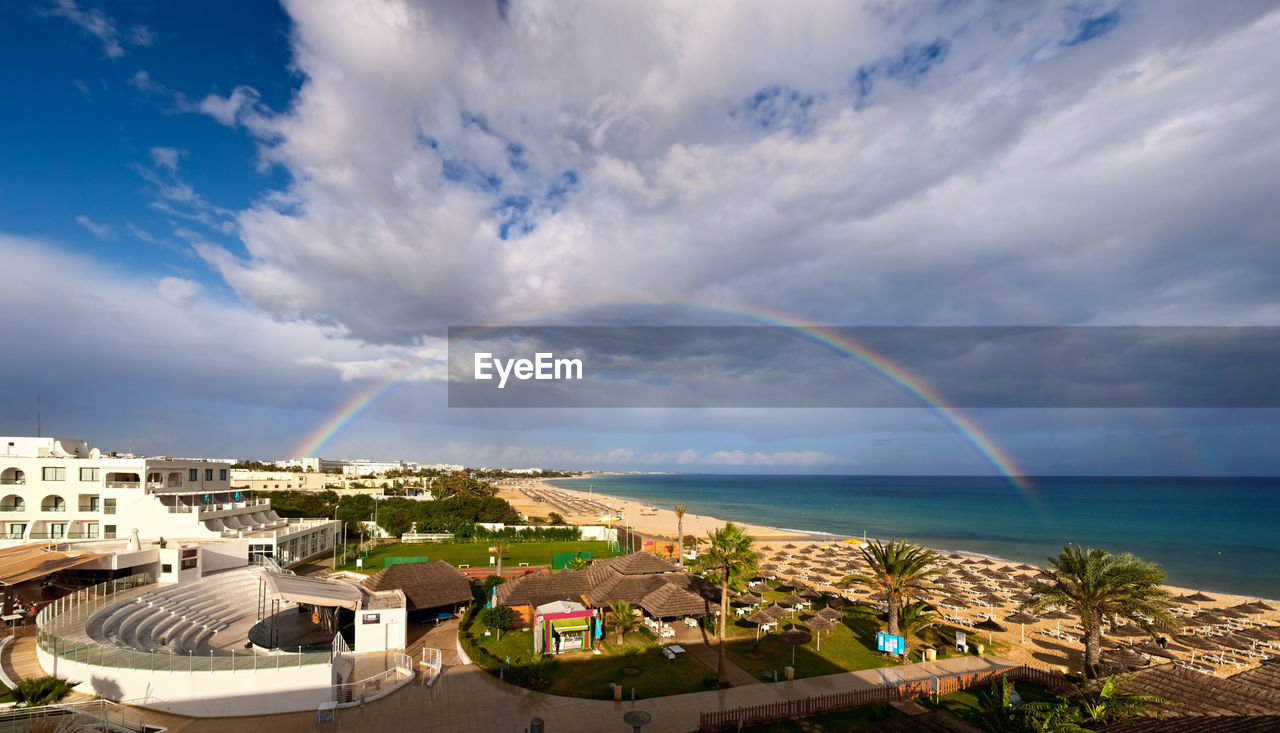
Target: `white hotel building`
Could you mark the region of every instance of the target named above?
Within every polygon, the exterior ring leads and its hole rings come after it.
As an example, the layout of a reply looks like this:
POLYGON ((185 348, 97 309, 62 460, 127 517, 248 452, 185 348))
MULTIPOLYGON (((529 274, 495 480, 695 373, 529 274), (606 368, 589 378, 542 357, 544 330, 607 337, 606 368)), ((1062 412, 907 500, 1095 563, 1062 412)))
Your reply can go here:
POLYGON ((192 459, 105 456, 83 441, 58 438, 0 437, 0 547, 43 541, 62 542, 129 537, 134 529, 146 539, 241 540, 246 546, 246 553, 270 555, 283 566, 332 551, 339 522, 325 519, 284 519, 275 514, 267 499, 251 499, 229 485, 230 463, 192 459))

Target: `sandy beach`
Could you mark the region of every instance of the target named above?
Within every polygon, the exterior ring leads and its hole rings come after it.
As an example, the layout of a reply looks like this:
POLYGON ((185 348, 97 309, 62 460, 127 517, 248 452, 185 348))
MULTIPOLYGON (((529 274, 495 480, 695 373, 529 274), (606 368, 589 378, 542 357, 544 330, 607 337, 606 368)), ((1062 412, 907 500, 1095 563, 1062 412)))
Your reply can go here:
MULTIPOLYGON (((1002 653, 1016 661, 1054 667, 1078 664, 1082 649, 1080 644, 1054 638, 1044 633, 1050 630, 1074 631, 1074 621, 1043 620, 1021 627, 1004 619, 1017 610, 1016 604, 1010 603, 990 609, 992 616, 1007 627, 1005 632, 970 631, 970 643, 984 643, 989 637, 1005 642, 1002 653)), ((674 511, 669 508, 651 508, 649 503, 632 499, 553 486, 549 481, 534 479, 500 487, 500 496, 510 502, 518 511, 531 516, 545 516, 556 508, 529 498, 521 489, 558 491, 577 499, 606 505, 624 516, 624 521, 642 535, 675 539, 677 523, 674 511)), ((757 547, 767 562, 779 554, 803 561, 807 548, 821 549, 839 547, 851 557, 861 556, 856 547, 843 543, 844 536, 811 533, 740 523, 757 541, 757 547)), ((1200 592, 1214 600, 1198 604, 1203 609, 1219 609, 1258 600, 1257 596, 1244 596, 1176 586, 1165 586, 1174 597, 1200 592)), ((1015 566, 1019 563, 960 550, 942 554, 952 566, 986 567, 984 561, 992 563, 989 567, 1015 566)), ((724 520, 712 516, 686 514, 683 523, 684 533, 702 537, 725 524, 724 520)), ((577 524, 599 524, 599 514, 561 512, 567 521, 577 524)), ((835 579, 816 576, 804 583, 820 590, 849 592, 834 585, 835 579)), ((1024 570, 1014 574, 1014 584, 1034 577, 1038 570, 1024 570)), ((1262 615, 1265 620, 1280 620, 1280 610, 1262 615)), ((779 577, 791 577, 790 573, 780 573, 779 577)), ((1268 601, 1279 609, 1280 603, 1268 601)))
MULTIPOLYGON (((677 533, 677 520, 673 509, 658 507, 655 512, 648 503, 631 499, 552 486, 548 480, 530 480, 519 483, 523 487, 566 492, 582 499, 607 504, 624 517, 622 524, 630 526, 638 533, 646 536, 675 538, 677 533)), ((514 486, 500 486, 499 496, 510 502, 518 511, 531 516, 545 516, 556 509, 531 499, 514 486)), ((683 534, 705 537, 707 533, 723 526, 725 521, 711 516, 686 513, 683 519, 683 534)), ((808 533, 750 524, 740 524, 751 535, 759 540, 786 539, 801 539, 811 537, 808 533)), ((572 515, 561 512, 567 521, 576 524, 599 524, 599 515, 578 514, 572 515)))

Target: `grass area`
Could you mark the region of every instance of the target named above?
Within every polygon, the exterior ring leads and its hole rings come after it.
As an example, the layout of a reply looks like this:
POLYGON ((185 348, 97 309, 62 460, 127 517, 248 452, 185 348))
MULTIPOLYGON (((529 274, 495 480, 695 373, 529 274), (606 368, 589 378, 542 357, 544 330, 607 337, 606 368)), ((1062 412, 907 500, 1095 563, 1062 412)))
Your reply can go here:
MULTIPOLYGON (((357 572, 373 573, 383 568, 383 557, 425 556, 431 560, 443 560, 456 566, 464 564, 477 568, 489 566, 489 543, 481 542, 466 543, 398 543, 383 545, 374 549, 364 561, 364 567, 357 572)), ((610 550, 609 543, 598 541, 568 541, 564 542, 539 542, 513 543, 504 554, 503 561, 504 568, 515 567, 523 562, 532 565, 551 565, 554 553, 567 552, 590 552, 593 558, 610 557, 618 554, 610 550)), ((349 561, 336 569, 357 571, 353 556, 349 555, 349 561)))
POLYGON ((662 655, 659 646, 651 635, 638 629, 627 634, 622 645, 617 644, 616 634, 606 634, 600 655, 584 652, 572 652, 559 655, 534 655, 532 631, 512 630, 503 632, 500 639, 495 634, 485 637, 485 627, 477 618, 463 636, 463 644, 474 662, 509 682, 559 695, 612 700, 611 682, 623 685, 625 699, 630 699, 632 687, 638 699, 685 693, 708 689, 709 670, 686 654, 668 662, 662 655))
MULTIPOLYGON (((794 648, 795 674, 799 678, 894 665, 898 662, 882 657, 874 648, 875 633, 881 628, 870 610, 860 607, 845 609, 844 621, 833 629, 822 633, 820 650, 814 641, 794 648)), ((734 634, 735 638, 728 642, 728 655, 736 663, 758 679, 765 679, 765 673, 777 672, 782 679, 784 668, 792 663, 793 647, 781 641, 777 632, 762 635, 756 644, 754 625, 738 619, 736 626, 747 628, 748 634, 734 634)), ((811 615, 806 611, 796 615, 796 625, 803 627, 800 623, 811 615)), ((784 630, 787 625, 784 621, 779 628, 784 630)))
MULTIPOLYGON (((833 630, 821 633, 821 649, 812 641, 795 649, 795 669, 797 678, 894 665, 899 663, 875 651, 876 633, 885 627, 874 610, 865 606, 853 606, 845 609, 843 621, 833 630)), ((786 666, 791 665, 792 648, 777 638, 778 631, 761 636, 757 644, 755 625, 735 616, 727 629, 729 640, 728 653, 733 661, 757 678, 764 679, 775 671, 782 677, 786 666)), ((985 633, 970 631, 968 639, 970 646, 983 643, 986 653, 999 654, 1008 645, 998 640, 993 644, 988 642, 985 633)), ((771 591, 762 594, 767 605, 790 593, 791 589, 776 581, 770 581, 771 591)), ((946 624, 938 630, 936 637, 939 642, 947 643, 954 638, 955 627, 946 624)), ((803 621, 813 615, 809 610, 795 615, 794 624, 803 629, 803 621)), ((949 643, 939 659, 956 654, 949 643)), ((779 624, 779 631, 784 630, 793 622, 785 619, 779 624)), ((919 661, 918 644, 912 655, 919 661)), ((816 605, 819 609, 823 603, 819 600, 816 605)))
POLYGON ((751 733, 843 733, 853 730, 862 725, 907 716, 889 705, 880 705, 857 708, 799 720, 790 720, 747 727, 742 730, 751 733))

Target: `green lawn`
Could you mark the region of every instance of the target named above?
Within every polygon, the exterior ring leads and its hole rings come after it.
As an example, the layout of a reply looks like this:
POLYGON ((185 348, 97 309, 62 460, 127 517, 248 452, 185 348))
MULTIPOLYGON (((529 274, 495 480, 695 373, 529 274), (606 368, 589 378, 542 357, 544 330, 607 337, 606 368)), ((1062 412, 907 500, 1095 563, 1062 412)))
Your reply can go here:
MULTIPOLYGON (((456 566, 464 564, 477 568, 489 566, 489 544, 482 542, 467 543, 397 543, 380 546, 374 549, 364 561, 364 567, 358 572, 373 573, 383 568, 383 558, 387 556, 425 556, 431 560, 443 560, 456 566)), ((593 558, 612 556, 618 554, 610 550, 609 543, 597 541, 570 541, 566 542, 542 542, 512 543, 503 558, 504 568, 517 567, 521 562, 533 565, 550 565, 555 553, 566 552, 590 552, 593 558)), ((356 570, 353 554, 348 554, 348 563, 338 566, 339 570, 356 570)))
MULTIPOLYGON (((846 609, 844 622, 822 634, 820 651, 814 641, 794 648, 795 671, 798 678, 894 665, 898 662, 883 658, 874 649, 875 632, 880 628, 869 611, 858 608, 846 609)), ((784 667, 791 665, 793 647, 780 641, 777 631, 762 636, 756 644, 754 625, 739 621, 749 630, 749 634, 735 634, 735 638, 728 642, 728 655, 740 666, 758 679, 764 679, 766 672, 776 671, 781 679, 784 674, 784 667)), ((803 627, 800 622, 809 616, 808 611, 797 615, 797 625, 803 627)), ((779 629, 787 629, 787 621, 779 624, 779 629)))
POLYGON ((531 631, 512 630, 504 632, 499 640, 495 634, 485 637, 485 626, 477 618, 463 637, 463 643, 473 660, 493 674, 502 676, 506 681, 560 695, 612 700, 611 681, 624 686, 624 699, 630 699, 634 687, 637 699, 685 693, 707 689, 707 679, 711 672, 694 659, 682 654, 672 661, 665 660, 653 636, 639 630, 628 632, 622 646, 616 645, 616 634, 607 633, 600 656, 588 652, 576 652, 557 655, 534 655, 531 631))

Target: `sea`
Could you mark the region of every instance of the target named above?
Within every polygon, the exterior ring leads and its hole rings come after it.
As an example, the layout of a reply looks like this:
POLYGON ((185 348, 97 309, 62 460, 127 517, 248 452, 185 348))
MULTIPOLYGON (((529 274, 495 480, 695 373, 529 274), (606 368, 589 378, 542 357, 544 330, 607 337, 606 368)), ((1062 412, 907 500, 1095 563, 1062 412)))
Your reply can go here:
POLYGON ((1280 478, 1056 477, 1029 478, 1026 489, 1000 477, 664 474, 660 475, 601 475, 583 479, 551 481, 553 485, 639 500, 663 508, 685 503, 688 513, 778 528, 855 537, 900 538, 941 550, 983 554, 994 558, 1042 565, 1069 543, 1131 554, 1160 564, 1170 585, 1280 600, 1280 478))

